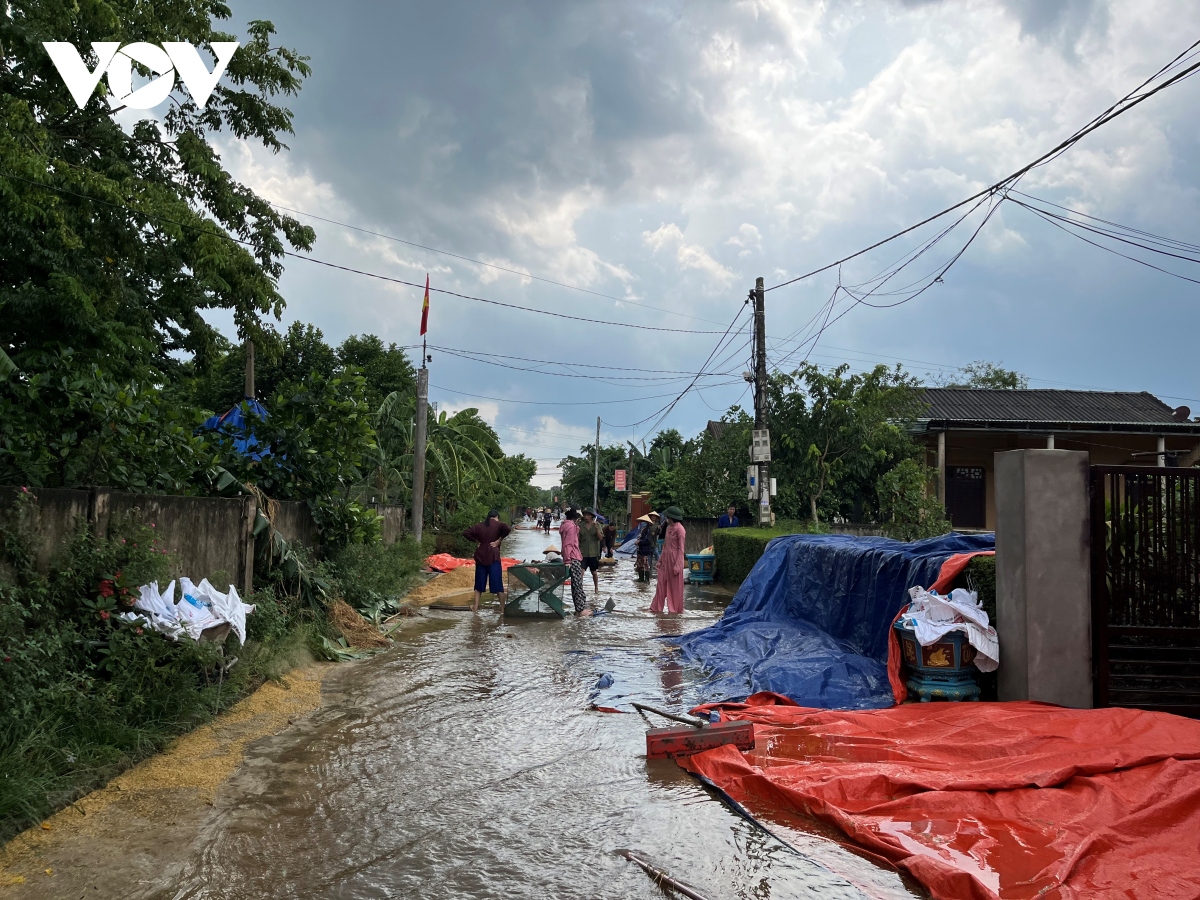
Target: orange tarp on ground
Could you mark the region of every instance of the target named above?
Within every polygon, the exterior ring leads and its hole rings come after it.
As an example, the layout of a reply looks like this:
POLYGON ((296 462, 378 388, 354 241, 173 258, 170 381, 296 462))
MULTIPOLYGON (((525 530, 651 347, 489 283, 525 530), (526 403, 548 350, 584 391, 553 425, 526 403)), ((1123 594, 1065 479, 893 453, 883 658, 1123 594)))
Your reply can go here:
POLYGON ((832 823, 866 848, 891 860, 944 900, 984 898, 1152 898, 1170 900, 1200 897, 1200 722, 1165 714, 1123 709, 1073 710, 1030 702, 913 704, 866 712, 799 708, 776 694, 756 694, 742 704, 713 704, 697 710, 722 709, 722 716, 756 723, 756 749, 745 754, 725 746, 678 761, 688 770, 706 777, 748 808, 796 810, 832 823))
MULTIPOLYGON (((442 553, 429 556, 426 561, 428 568, 443 572, 447 572, 462 567, 476 565, 473 559, 456 558, 449 554, 442 553)), ((502 568, 506 570, 513 565, 520 564, 519 560, 508 558, 501 558, 502 568)))

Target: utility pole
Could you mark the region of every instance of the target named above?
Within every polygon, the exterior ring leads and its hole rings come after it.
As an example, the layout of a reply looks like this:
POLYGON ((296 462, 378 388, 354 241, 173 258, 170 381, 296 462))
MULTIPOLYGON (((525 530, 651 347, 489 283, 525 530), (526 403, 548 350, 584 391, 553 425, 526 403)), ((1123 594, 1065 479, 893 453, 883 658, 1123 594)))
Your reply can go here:
POLYGON ((634 462, 634 457, 635 447, 631 440, 629 443, 629 449, 627 481, 627 507, 628 527, 632 529, 633 525, 632 509, 634 462))
POLYGON ((246 399, 254 399, 256 395, 255 376, 255 355, 254 342, 248 338, 245 343, 246 358, 245 373, 245 387, 244 391, 246 399))
POLYGON ((417 544, 421 542, 423 526, 423 507, 425 484, 426 452, 428 408, 428 370, 423 356, 422 364, 417 373, 417 392, 414 445, 413 485, 412 494, 412 531, 417 544))
POLYGON ((426 452, 428 413, 428 389, 429 385, 427 363, 430 358, 427 352, 427 336, 430 299, 430 286, 428 273, 427 275, 420 327, 420 335, 422 339, 422 352, 421 365, 417 374, 417 393, 414 429, 414 455, 412 501, 412 530, 415 539, 419 546, 422 538, 423 524, 423 506, 425 486, 426 452))
POLYGON ((598 502, 598 487, 599 465, 600 434, 601 422, 601 418, 597 416, 596 439, 594 455, 594 479, 593 500, 592 509, 597 512, 598 502))
POLYGON ((757 464, 758 504, 758 525, 769 525, 771 520, 770 498, 771 486, 769 473, 770 451, 767 410, 767 369, 765 327, 765 300, 764 279, 758 276, 753 294, 754 308, 755 382, 754 398, 756 439, 752 448, 752 463, 757 464), (765 454, 762 448, 765 444, 765 454))

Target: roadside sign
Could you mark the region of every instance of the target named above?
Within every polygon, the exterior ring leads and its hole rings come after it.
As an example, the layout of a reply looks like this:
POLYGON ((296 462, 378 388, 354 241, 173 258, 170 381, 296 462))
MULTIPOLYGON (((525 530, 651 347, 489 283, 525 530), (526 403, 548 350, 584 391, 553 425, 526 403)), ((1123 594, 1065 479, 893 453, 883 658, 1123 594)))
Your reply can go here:
POLYGON ((626 470, 617 469, 614 473, 615 491, 624 491, 627 489, 626 480, 626 470))

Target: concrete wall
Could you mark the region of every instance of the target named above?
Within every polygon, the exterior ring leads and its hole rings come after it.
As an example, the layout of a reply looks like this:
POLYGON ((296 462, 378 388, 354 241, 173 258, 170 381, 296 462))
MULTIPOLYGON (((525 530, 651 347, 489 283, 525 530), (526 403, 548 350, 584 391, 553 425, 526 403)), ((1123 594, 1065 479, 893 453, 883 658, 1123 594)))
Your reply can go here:
POLYGON ((1092 707, 1091 648, 1090 547, 1088 488, 1088 456, 1087 452, 1043 449, 995 453, 997 621, 1001 657, 998 678, 999 700, 1037 700, 1078 708, 1092 707))
POLYGON ((272 504, 274 514, 272 523, 278 533, 289 543, 304 547, 315 555, 319 555, 322 547, 321 537, 307 501, 280 501, 272 504))
MULTIPOLYGON (((96 535, 106 536, 126 520, 154 526, 159 546, 174 557, 172 577, 185 575, 196 581, 205 576, 222 590, 232 583, 244 594, 252 590, 254 544, 252 531, 257 504, 252 497, 214 498, 132 494, 98 488, 89 490, 39 489, 34 492, 38 500, 34 528, 41 540, 38 558, 39 566, 45 569, 50 559, 79 528, 91 528, 96 535)), ((16 490, 0 488, 0 507, 11 506, 16 490)))

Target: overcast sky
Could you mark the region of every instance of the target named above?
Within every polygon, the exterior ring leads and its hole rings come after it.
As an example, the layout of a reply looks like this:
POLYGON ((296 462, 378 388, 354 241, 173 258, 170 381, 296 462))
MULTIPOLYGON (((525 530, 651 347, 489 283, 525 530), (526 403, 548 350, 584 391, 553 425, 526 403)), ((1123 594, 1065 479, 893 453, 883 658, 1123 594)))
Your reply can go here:
MULTIPOLYGON (((275 203, 608 296, 571 290, 314 220, 317 258, 437 287, 568 315, 695 331, 725 331, 759 274, 772 285, 848 254, 956 202, 1047 151, 1200 37, 1200 3, 1007 0, 1000 2, 572 2, 527 0, 409 3, 231 0, 235 24, 263 17, 275 23, 279 42, 310 56, 314 74, 289 105, 297 116, 291 151, 277 156, 227 140, 223 154, 233 173, 275 203)), ((1027 373, 1034 386, 1145 390, 1200 411, 1197 347, 1200 288, 1095 249, 1006 203, 941 283, 896 309, 857 307, 824 333, 810 360, 825 365, 902 361, 918 375, 984 358, 1027 373)), ((1200 78, 1157 95, 1022 181, 1021 190, 1105 218, 1195 243, 1199 216, 1200 78)), ((555 483, 555 461, 593 438, 598 414, 604 441, 641 440, 652 422, 619 428, 652 415, 686 384, 670 374, 547 366, 550 372, 620 376, 616 379, 547 376, 478 363, 436 349, 431 367, 431 398, 444 408, 479 407, 507 448, 539 459, 539 484, 555 483)), ((650 331, 581 323, 434 294, 429 339, 435 346, 533 359, 695 373, 720 335, 650 331)), ((292 260, 283 279, 286 319, 316 323, 332 342, 367 331, 404 345, 417 342, 421 291, 292 260)), ((740 378, 748 351, 744 316, 708 388, 683 400, 662 424, 689 435, 748 395, 740 378)), ((839 282, 837 270, 767 294, 767 326, 777 362, 796 346, 782 341, 813 319, 839 282)), ((888 246, 843 267, 842 283, 862 282, 918 244, 912 240, 888 246)), ((928 258, 944 262, 955 248, 949 239, 928 258)))

